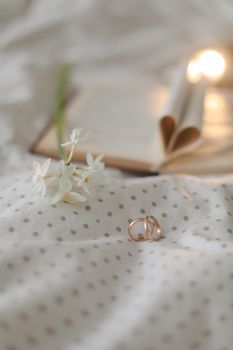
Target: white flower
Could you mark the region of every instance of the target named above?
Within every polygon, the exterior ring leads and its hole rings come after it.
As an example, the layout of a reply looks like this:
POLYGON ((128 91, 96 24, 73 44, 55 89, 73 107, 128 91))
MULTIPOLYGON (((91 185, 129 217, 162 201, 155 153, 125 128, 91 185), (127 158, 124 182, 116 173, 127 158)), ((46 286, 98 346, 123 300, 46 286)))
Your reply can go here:
POLYGON ((78 186, 82 187, 83 190, 88 194, 92 196, 94 196, 96 192, 96 186, 100 184, 102 182, 103 174, 102 175, 105 166, 103 162, 101 162, 103 156, 99 156, 94 159, 91 153, 87 153, 86 160, 87 164, 79 174, 77 181, 78 186))
POLYGON ((86 156, 87 167, 85 167, 85 170, 90 173, 95 172, 101 172, 103 171, 105 166, 103 162, 100 161, 103 159, 103 155, 100 155, 98 156, 94 159, 91 153, 89 151, 86 156))
POLYGON ((63 162, 65 161, 60 161, 58 164, 57 168, 53 174, 53 180, 50 181, 47 191, 52 199, 52 203, 55 203, 63 200, 65 202, 71 203, 78 202, 82 202, 86 200, 86 198, 73 190, 73 183, 74 185, 73 176, 75 171, 75 167, 73 164, 67 165, 63 162))
POLYGON ((38 162, 36 161, 33 162, 33 182, 40 178, 42 178, 46 176, 51 162, 51 159, 47 159, 42 165, 38 162))
POLYGON ((62 159, 61 161, 59 161, 53 173, 55 176, 60 177, 64 177, 72 179, 73 175, 75 171, 75 166, 72 164, 66 165, 62 159))
POLYGON ((61 201, 68 202, 68 203, 83 202, 87 200, 85 194, 94 195, 96 187, 101 183, 100 179, 104 169, 104 163, 101 161, 104 156, 99 156, 94 159, 91 153, 87 154, 86 158, 87 166, 76 166, 71 163, 74 152, 77 144, 85 142, 90 134, 81 129, 76 129, 71 132, 70 140, 62 145, 63 147, 67 146, 71 146, 70 153, 68 157, 64 160, 62 160, 53 168, 50 167, 51 160, 49 159, 45 161, 42 165, 37 162, 33 163, 33 187, 34 192, 50 198, 50 202, 55 203, 61 201))
POLYGON ((51 159, 47 159, 42 165, 38 162, 34 161, 33 164, 33 180, 32 178, 33 184, 33 192, 37 194, 42 194, 42 196, 45 196, 47 192, 46 187, 46 176, 48 172, 50 165, 51 159))
POLYGON ((86 132, 83 128, 75 128, 77 129, 73 129, 70 136, 70 141, 69 141, 60 145, 63 147, 70 146, 76 147, 79 144, 86 142, 90 135, 90 132, 86 132))

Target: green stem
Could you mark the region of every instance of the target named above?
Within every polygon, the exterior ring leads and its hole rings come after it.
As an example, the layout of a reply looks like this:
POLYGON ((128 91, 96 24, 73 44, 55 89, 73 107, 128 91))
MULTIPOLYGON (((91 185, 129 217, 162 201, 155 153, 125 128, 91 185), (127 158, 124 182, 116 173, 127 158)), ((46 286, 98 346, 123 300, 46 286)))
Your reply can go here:
POLYGON ((63 117, 64 111, 65 99, 67 95, 67 90, 69 79, 71 67, 67 64, 63 64, 61 68, 59 74, 57 84, 55 100, 54 109, 54 114, 56 131, 59 155, 61 159, 64 159, 65 157, 64 149, 61 145, 63 138, 63 117))
POLYGON ((71 148, 71 150, 68 158, 65 163, 67 164, 65 165, 70 165, 73 155, 75 148, 74 144, 71 148))

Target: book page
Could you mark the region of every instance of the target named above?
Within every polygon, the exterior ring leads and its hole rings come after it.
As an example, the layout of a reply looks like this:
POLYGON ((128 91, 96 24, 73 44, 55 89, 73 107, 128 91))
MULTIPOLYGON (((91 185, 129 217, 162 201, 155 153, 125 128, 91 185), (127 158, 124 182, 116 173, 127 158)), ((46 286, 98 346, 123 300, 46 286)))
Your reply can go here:
POLYGON ((189 152, 198 147, 201 142, 201 136, 203 123, 204 105, 204 101, 207 90, 208 83, 205 79, 201 79, 200 81, 192 85, 192 91, 191 89, 187 104, 180 122, 171 138, 168 149, 168 152, 171 152, 173 157, 175 157, 181 154, 189 152))
MULTIPOLYGON (((160 131, 158 126, 159 106, 163 103, 159 91, 155 88, 151 86, 105 85, 98 85, 82 89, 75 95, 71 102, 69 103, 65 113, 66 139, 73 128, 82 127, 91 131, 91 135, 88 141, 84 145, 80 145, 77 154, 75 155, 78 160, 83 160, 87 151, 91 151, 94 155, 101 154, 105 155, 104 160, 107 164, 130 170, 147 171, 157 171, 164 160, 164 153, 162 144, 160 131)), ((53 146, 53 155, 56 151, 56 147, 52 139, 56 141, 54 128, 51 128, 43 138, 43 142, 39 143, 37 147, 41 152, 43 147, 49 149, 51 154, 53 146)))
POLYGON ((187 79, 186 74, 186 70, 187 62, 182 62, 178 68, 173 78, 168 96, 165 104, 161 113, 160 127, 162 136, 163 142, 164 147, 167 152, 169 151, 169 145, 174 134, 174 133, 181 121, 190 91, 191 87, 192 89, 192 85, 187 79))
POLYGON ((210 89, 205 98, 205 110, 203 124, 203 141, 201 146, 188 154, 170 160, 163 164, 162 171, 164 173, 176 173, 203 174, 233 172, 233 105, 233 90, 220 90, 210 89))
POLYGON ((170 89, 170 93, 167 101, 165 105, 160 124, 161 131, 163 138, 164 145, 168 158, 175 157, 180 154, 189 152, 191 150, 197 147, 200 142, 204 98, 207 86, 206 80, 202 79, 197 82, 191 82, 187 76, 187 62, 182 64, 175 78, 175 80, 170 89))

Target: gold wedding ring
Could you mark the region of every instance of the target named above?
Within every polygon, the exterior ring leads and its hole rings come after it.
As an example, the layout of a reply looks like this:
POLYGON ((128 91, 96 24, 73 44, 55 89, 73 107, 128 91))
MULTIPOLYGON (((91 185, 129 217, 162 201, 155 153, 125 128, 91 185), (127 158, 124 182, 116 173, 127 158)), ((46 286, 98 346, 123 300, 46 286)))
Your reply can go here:
POLYGON ((150 215, 151 216, 147 216, 144 218, 138 218, 134 220, 129 224, 128 228, 128 232, 131 239, 135 241, 142 242, 140 241, 152 240, 156 241, 160 240, 162 235, 162 231, 160 225, 158 221, 155 217, 150 215), (139 223, 143 223, 143 227, 144 231, 143 233, 139 233, 137 234, 133 232, 133 230, 139 223))

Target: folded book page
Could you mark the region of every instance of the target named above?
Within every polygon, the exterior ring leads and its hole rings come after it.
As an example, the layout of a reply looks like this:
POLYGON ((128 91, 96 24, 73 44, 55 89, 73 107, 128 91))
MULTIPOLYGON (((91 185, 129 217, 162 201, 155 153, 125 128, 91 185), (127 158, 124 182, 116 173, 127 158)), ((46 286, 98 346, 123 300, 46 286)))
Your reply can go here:
POLYGON ((213 174, 231 172, 233 171, 233 121, 232 117, 233 111, 233 95, 231 90, 225 90, 209 89, 206 95, 204 109, 202 131, 202 144, 188 153, 176 157, 165 162, 161 168, 161 173, 178 173, 201 174, 213 174))
POLYGON ((167 159, 175 157, 180 154, 186 153, 197 147, 201 140, 201 133, 203 110, 204 99, 207 86, 207 82, 202 78, 197 82, 194 83, 188 80, 186 72, 187 72, 187 64, 183 64, 180 68, 177 75, 175 77, 175 81, 171 88, 171 92, 161 118, 160 127, 167 159))

